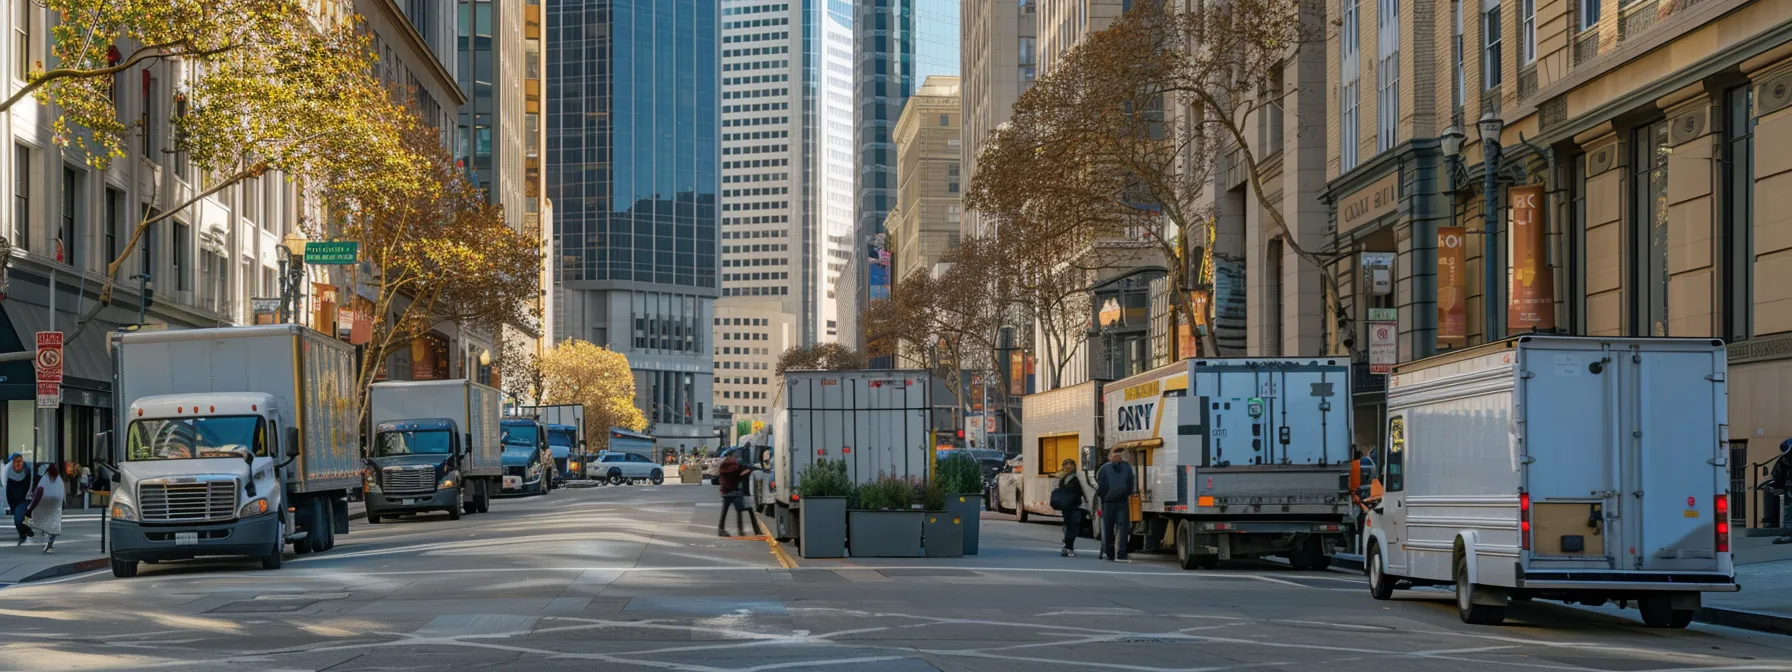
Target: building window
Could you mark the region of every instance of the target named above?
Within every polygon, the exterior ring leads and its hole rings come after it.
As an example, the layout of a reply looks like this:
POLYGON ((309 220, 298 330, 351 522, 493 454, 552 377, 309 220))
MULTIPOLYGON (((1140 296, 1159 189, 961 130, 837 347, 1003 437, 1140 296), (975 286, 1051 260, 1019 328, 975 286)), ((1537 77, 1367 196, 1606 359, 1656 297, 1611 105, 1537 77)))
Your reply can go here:
POLYGON ((1603 0, 1578 0, 1578 18, 1579 30, 1586 31, 1596 27, 1600 19, 1600 11, 1603 0))
POLYGON ((1341 157, 1342 170, 1349 171, 1359 164, 1359 133, 1360 65, 1358 9, 1360 0, 1344 0, 1340 33, 1341 77, 1340 95, 1341 157))
POLYGON ((105 213, 104 248, 105 258, 102 263, 109 264, 116 260, 120 254, 119 243, 119 236, 123 225, 122 221, 124 216, 123 194, 120 190, 109 188, 106 190, 105 213))
POLYGON ((951 194, 958 194, 960 191, 960 166, 956 162, 947 167, 947 191, 951 194))
POLYGON ((32 65, 30 47, 31 38, 30 31, 32 13, 31 10, 34 6, 33 0, 13 0, 15 9, 14 24, 15 64, 14 77, 22 81, 28 77, 32 65))
POLYGON ((153 162, 157 159, 154 140, 155 132, 153 111, 155 103, 156 80, 146 70, 143 75, 142 94, 140 104, 140 130, 142 134, 144 158, 153 162))
POLYGON ((1632 259, 1638 260, 1631 266, 1629 279, 1633 292, 1631 328, 1634 336, 1669 336, 1668 265, 1669 232, 1667 199, 1669 146, 1667 121, 1658 121, 1635 130, 1633 141, 1634 148, 1630 236, 1632 259))
POLYGON ((1752 113, 1754 88, 1745 85, 1729 89, 1725 95, 1725 110, 1728 120, 1724 127, 1728 135, 1724 147, 1724 213, 1725 267, 1723 312, 1725 316, 1723 338, 1728 341, 1744 340, 1752 336, 1754 264, 1753 227, 1754 216, 1753 201, 1755 181, 1753 146, 1754 119, 1752 113))
POLYGON ((185 140, 181 124, 187 112, 187 102, 184 94, 179 94, 175 96, 173 113, 174 131, 174 137, 173 172, 178 179, 187 180, 187 155, 185 149, 185 140))
POLYGON ((1378 106, 1377 153, 1388 151, 1394 147, 1397 136, 1399 105, 1399 52, 1400 36, 1398 10, 1398 0, 1378 0, 1378 57, 1377 62, 1378 106))
MULTIPOLYGON (((21 145, 16 147, 13 168, 15 181, 14 236, 13 245, 24 250, 29 250, 31 237, 29 214, 30 174, 31 151, 28 147, 21 145)), ((30 0, 19 0, 24 3, 30 0)))
POLYGON ((75 169, 67 167, 63 171, 61 224, 56 243, 56 252, 58 260, 71 266, 78 266, 77 251, 79 247, 79 238, 78 209, 81 202, 81 173, 75 169))
POLYGON ((1501 41, 1500 8, 1498 0, 1487 0, 1484 5, 1485 9, 1482 15, 1482 28, 1484 51, 1482 62, 1484 89, 1492 90, 1499 87, 1502 81, 1501 60, 1502 46, 1501 41))
POLYGON ((1536 40, 1536 25, 1535 6, 1536 0, 1519 0, 1520 11, 1521 47, 1521 64, 1528 65, 1532 63, 1537 59, 1536 40))
MULTIPOLYGON (((156 236, 156 225, 152 223, 144 230, 142 238, 140 273, 152 277, 154 268, 153 254, 155 249, 153 243, 156 236)), ((154 219, 159 213, 151 210, 148 219, 154 219)))
POLYGON ((191 227, 178 221, 174 223, 171 258, 171 270, 175 277, 176 285, 175 289, 179 291, 189 291, 191 286, 190 270, 186 262, 191 244, 191 227))
POLYGON ((1451 45, 1453 62, 1453 108, 1461 108, 1466 103, 1466 81, 1463 30, 1463 13, 1462 0, 1453 0, 1453 20, 1451 45))
POLYGON ((1283 151, 1284 137, 1283 101, 1287 93, 1285 82, 1285 65, 1279 63, 1272 66, 1266 93, 1267 100, 1264 109, 1259 139, 1261 147, 1260 153, 1265 156, 1271 155, 1283 151))

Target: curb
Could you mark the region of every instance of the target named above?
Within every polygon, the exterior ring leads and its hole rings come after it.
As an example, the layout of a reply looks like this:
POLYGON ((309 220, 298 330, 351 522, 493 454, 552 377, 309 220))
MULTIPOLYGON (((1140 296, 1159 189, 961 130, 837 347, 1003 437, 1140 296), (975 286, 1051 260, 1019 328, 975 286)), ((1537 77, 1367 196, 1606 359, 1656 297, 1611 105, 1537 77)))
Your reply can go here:
POLYGON ((1701 623, 1782 635, 1792 634, 1792 616, 1714 607, 1701 607, 1696 614, 1694 620, 1701 623))
MULTIPOLYGON (((110 561, 108 557, 93 558, 66 563, 46 568, 16 581, 14 585, 22 584, 92 571, 108 567, 110 561)), ((349 520, 364 520, 366 513, 364 509, 350 511, 349 520)))

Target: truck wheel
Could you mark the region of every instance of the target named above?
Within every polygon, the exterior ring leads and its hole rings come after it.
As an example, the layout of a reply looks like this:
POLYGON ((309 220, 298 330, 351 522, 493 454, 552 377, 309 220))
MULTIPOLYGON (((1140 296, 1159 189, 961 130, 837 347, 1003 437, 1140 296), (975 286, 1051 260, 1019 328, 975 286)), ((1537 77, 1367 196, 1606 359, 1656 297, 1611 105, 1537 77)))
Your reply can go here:
POLYGON ((1385 601, 1390 599, 1395 589, 1395 580, 1385 574, 1382 564, 1381 554, 1378 545, 1372 543, 1365 558, 1365 565, 1368 575, 1370 592, 1373 599, 1385 601))
POLYGON ((133 578, 138 575, 139 564, 135 561, 122 560, 116 557, 110 557, 110 567, 114 577, 124 579, 133 578))
POLYGON ((1325 556, 1321 541, 1318 536, 1308 535, 1301 538, 1290 551, 1288 555, 1291 567, 1296 570, 1309 571, 1323 570, 1330 565, 1330 559, 1325 556))
POLYGON ((655 469, 652 473, 649 480, 654 485, 661 485, 664 481, 663 471, 659 469, 655 469))
POLYGON ((460 520, 466 507, 465 492, 463 487, 455 487, 454 503, 447 509, 450 520, 460 520))
POLYGON ((279 526, 269 552, 260 558, 261 567, 265 570, 275 570, 280 569, 283 563, 284 540, 285 536, 283 526, 279 526))
POLYGON ((323 535, 318 552, 333 550, 335 540, 334 521, 334 517, 330 509, 334 504, 326 502, 321 506, 325 511, 322 525, 320 529, 323 535))
POLYGON ((490 489, 490 483, 486 482, 480 482, 476 489, 476 505, 479 513, 485 513, 489 512, 491 498, 490 489))
POLYGON ((1457 601, 1460 619, 1466 623, 1480 625, 1499 625, 1504 621, 1506 608, 1502 606, 1482 605, 1474 604, 1472 600, 1474 584, 1469 581, 1465 557, 1457 557, 1455 570, 1457 601))
POLYGON ((1192 527, 1187 520, 1176 522, 1175 548, 1179 566, 1185 570, 1192 570, 1197 568, 1200 563, 1201 555, 1193 553, 1191 541, 1192 537, 1191 531, 1192 527))
POLYGON ((1643 621, 1647 627, 1665 629, 1683 629, 1689 626, 1697 610, 1672 608, 1670 595, 1650 595, 1642 598, 1637 604, 1643 621))

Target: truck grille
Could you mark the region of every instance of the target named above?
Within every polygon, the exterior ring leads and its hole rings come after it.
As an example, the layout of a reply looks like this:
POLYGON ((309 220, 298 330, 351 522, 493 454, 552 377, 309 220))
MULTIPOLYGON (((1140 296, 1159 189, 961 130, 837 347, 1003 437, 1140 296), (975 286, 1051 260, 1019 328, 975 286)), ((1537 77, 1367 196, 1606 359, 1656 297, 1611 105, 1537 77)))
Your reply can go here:
POLYGON ((232 518, 236 512, 237 483, 234 479, 190 482, 147 482, 139 486, 138 501, 143 522, 173 522, 223 520, 232 518))
POLYGON ((437 484, 434 467, 389 467, 384 470, 383 488, 388 491, 401 492, 434 491, 437 484))

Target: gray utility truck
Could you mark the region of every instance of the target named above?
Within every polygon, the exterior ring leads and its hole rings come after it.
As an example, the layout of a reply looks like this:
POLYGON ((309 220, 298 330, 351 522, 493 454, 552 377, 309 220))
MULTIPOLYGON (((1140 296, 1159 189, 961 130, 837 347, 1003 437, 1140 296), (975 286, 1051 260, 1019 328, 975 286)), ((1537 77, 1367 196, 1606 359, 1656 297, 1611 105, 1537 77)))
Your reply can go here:
POLYGON ((371 420, 375 427, 365 470, 367 522, 376 524, 389 515, 440 510, 457 520, 465 513, 487 512, 491 499, 501 488, 501 449, 499 439, 500 393, 497 389, 464 380, 377 383, 371 386, 371 420))
POLYGON ((299 554, 332 549, 336 533, 348 532, 347 492, 360 483, 360 427, 354 407, 355 355, 353 346, 298 325, 280 325, 112 334, 119 416, 113 436, 124 436, 119 463, 101 467, 114 484, 107 512, 111 570, 120 579, 135 576, 139 562, 187 559, 204 556, 247 556, 259 558, 264 569, 279 569, 288 541, 299 554))
MULTIPOLYGON (((1104 391, 1105 447, 1122 449, 1139 474, 1133 532, 1140 547, 1150 551, 1173 545, 1183 569, 1210 568, 1227 559, 1285 555, 1296 569, 1325 569, 1336 551, 1349 548, 1355 515, 1348 481, 1353 455, 1349 360, 1341 358, 1217 358, 1191 359, 1108 384, 1104 391)), ((1093 470, 1105 461, 1105 455, 1086 455, 1082 468, 1093 470)))
POLYGON ((524 406, 513 407, 511 414, 516 417, 531 417, 543 424, 547 433, 546 437, 560 480, 586 477, 585 464, 596 459, 595 455, 586 454, 587 444, 584 431, 584 407, 580 404, 560 404, 558 405, 524 406))
POLYGON ((855 371, 791 371, 783 374, 773 404, 771 432, 773 459, 771 478, 764 488, 773 494, 777 538, 781 540, 796 539, 800 533, 800 478, 802 471, 819 459, 845 461, 852 482, 863 485, 884 475, 925 478, 930 474, 933 448, 929 396, 931 376, 922 370, 859 370, 855 371))

